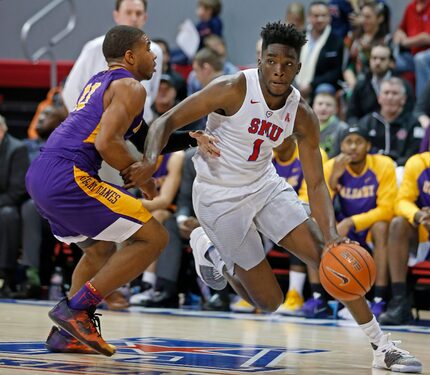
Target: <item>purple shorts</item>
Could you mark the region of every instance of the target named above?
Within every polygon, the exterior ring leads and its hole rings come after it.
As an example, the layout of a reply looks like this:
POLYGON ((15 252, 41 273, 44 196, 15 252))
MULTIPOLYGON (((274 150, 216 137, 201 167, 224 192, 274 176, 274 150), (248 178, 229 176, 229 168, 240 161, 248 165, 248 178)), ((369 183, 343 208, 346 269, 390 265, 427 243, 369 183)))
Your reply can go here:
POLYGON ((140 229, 142 225, 150 220, 152 216, 139 199, 134 198, 126 189, 100 180, 97 175, 93 175, 78 167, 74 161, 55 156, 41 154, 31 165, 26 176, 26 183, 27 189, 41 214, 49 221, 53 233, 59 240, 67 243, 76 242, 81 242, 89 238, 106 241, 123 242, 140 229))

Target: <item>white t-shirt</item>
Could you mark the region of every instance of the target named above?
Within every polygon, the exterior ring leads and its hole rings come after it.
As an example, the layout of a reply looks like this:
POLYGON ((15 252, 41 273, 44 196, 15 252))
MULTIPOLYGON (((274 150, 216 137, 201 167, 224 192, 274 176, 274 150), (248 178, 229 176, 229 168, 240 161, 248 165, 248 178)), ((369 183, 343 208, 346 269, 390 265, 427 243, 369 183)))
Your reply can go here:
MULTIPOLYGON (((107 69, 107 63, 102 51, 102 46, 105 36, 103 35, 92 40, 86 43, 68 76, 62 94, 64 102, 69 112, 73 110, 80 94, 85 85, 92 76, 99 72, 107 69)), ((151 122, 153 115, 150 108, 158 92, 159 85, 162 72, 162 66, 163 54, 161 48, 155 43, 151 41, 151 50, 156 54, 156 71, 150 80, 140 81, 146 90, 147 94, 144 111, 144 118, 147 123, 151 122)))
POLYGON ((258 181, 263 184, 266 179, 276 176, 276 171, 272 163, 272 150, 283 142, 283 140, 292 134, 297 110, 300 99, 300 92, 294 86, 283 107, 277 110, 271 110, 267 105, 260 87, 257 69, 249 69, 242 72, 246 79, 246 94, 241 107, 233 116, 225 116, 215 113, 209 114, 205 130, 219 139, 217 146, 221 151, 221 156, 217 158, 211 158, 198 151, 193 158, 198 180, 221 186, 234 187, 248 185, 258 181))

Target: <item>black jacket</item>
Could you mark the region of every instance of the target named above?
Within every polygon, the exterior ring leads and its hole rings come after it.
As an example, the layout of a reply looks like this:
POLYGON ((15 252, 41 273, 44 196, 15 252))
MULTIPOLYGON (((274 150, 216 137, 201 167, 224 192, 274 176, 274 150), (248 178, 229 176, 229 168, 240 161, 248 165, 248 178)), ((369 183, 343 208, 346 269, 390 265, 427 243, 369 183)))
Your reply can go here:
POLYGON ((2 141, 0 141, 0 207, 11 206, 18 206, 28 197, 25 185, 25 177, 29 164, 29 158, 25 144, 17 139, 6 133, 2 141))
POLYGON ((332 30, 325 44, 321 50, 316 64, 314 77, 311 83, 313 91, 320 83, 327 83, 331 84, 337 88, 339 88, 339 81, 342 80, 342 68, 344 45, 342 39, 335 35, 332 30))
POLYGON ((389 123, 385 121, 379 112, 374 112, 362 118, 358 123, 359 127, 363 128, 368 135, 372 144, 371 153, 377 153, 389 156, 396 161, 399 166, 403 166, 409 157, 418 153, 421 140, 423 139, 424 131, 417 119, 409 112, 403 111, 395 120, 389 123))

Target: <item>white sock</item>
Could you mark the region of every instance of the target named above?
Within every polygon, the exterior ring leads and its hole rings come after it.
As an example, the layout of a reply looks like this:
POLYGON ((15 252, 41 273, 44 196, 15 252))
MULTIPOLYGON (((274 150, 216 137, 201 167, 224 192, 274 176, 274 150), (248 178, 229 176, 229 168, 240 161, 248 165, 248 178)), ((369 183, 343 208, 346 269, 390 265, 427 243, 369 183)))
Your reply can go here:
POLYGON ((223 268, 225 267, 225 263, 222 259, 220 254, 213 244, 208 250, 208 256, 211 261, 215 266, 215 267, 222 276, 223 274, 223 268))
POLYGON ((295 271, 290 271, 289 276, 289 291, 293 289, 297 291, 300 295, 301 296, 303 296, 303 291, 304 285, 306 278, 306 273, 295 271))
POLYGON ((370 322, 363 324, 359 325, 363 331, 367 336, 372 344, 377 345, 383 335, 383 333, 374 315, 372 319, 370 322))
POLYGON ((153 272, 144 271, 142 279, 145 282, 149 283, 153 288, 156 282, 156 274, 153 272))

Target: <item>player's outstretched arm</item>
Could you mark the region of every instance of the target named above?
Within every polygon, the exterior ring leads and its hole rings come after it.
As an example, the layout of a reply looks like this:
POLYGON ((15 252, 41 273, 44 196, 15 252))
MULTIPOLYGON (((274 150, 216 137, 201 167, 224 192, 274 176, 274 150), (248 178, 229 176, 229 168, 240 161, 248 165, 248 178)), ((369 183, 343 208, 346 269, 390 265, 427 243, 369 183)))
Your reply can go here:
POLYGON ((322 232, 324 239, 327 244, 333 244, 340 240, 336 228, 336 223, 332 204, 324 178, 321 156, 319 148, 319 123, 317 117, 309 106, 302 100, 298 108, 294 130, 298 142, 299 154, 302 165, 305 180, 307 185, 307 189, 312 216, 315 218, 322 232))
POLYGON ((144 155, 150 164, 155 165, 158 156, 167 142, 169 135, 175 130, 206 116, 212 112, 218 111, 226 115, 230 115, 236 112, 242 103, 245 86, 243 74, 240 73, 234 76, 227 76, 216 79, 203 89, 189 97, 162 116, 154 121, 150 128, 146 139, 144 155))

